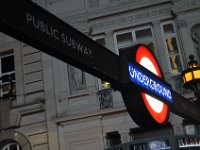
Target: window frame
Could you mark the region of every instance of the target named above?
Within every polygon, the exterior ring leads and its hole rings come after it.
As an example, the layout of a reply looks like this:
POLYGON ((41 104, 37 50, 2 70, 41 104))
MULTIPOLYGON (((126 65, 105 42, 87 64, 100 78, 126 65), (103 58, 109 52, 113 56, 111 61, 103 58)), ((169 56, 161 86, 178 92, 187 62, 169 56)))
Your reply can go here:
POLYGON ((148 42, 152 42, 154 46, 155 50, 156 48, 155 41, 155 37, 153 27, 150 25, 144 25, 144 26, 132 28, 131 29, 127 29, 123 30, 123 29, 119 31, 115 32, 113 36, 114 36, 114 42, 116 54, 119 55, 119 50, 120 48, 124 48, 135 45, 141 43, 141 45, 144 41, 145 43, 148 42), (128 33, 129 32, 131 32, 132 38, 133 40, 131 44, 123 45, 121 46, 120 44, 118 47, 117 40, 117 35, 128 33), (143 30, 145 29, 150 29, 152 34, 152 38, 141 40, 142 39, 138 40, 137 41, 136 32, 136 31, 143 30))

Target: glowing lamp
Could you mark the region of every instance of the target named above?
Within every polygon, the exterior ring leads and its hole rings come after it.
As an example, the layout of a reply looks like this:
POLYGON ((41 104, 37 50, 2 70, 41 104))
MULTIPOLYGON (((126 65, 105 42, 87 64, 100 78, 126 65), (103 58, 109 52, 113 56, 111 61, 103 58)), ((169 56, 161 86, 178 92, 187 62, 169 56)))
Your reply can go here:
POLYGON ((200 68, 197 62, 197 61, 194 60, 194 55, 190 55, 189 57, 190 61, 188 64, 189 64, 189 67, 185 70, 182 72, 182 76, 184 85, 184 87, 189 89, 192 90, 197 98, 197 103, 200 103, 200 68))
POLYGON ((102 81, 102 87, 105 88, 110 88, 110 83, 105 81, 102 81))

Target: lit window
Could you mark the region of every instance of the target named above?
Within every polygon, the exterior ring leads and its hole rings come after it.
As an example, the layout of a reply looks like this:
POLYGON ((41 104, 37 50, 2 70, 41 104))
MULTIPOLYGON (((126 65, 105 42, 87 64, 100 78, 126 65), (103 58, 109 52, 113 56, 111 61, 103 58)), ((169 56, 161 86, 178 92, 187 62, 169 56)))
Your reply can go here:
POLYGON ((163 38, 165 46, 165 48, 167 51, 168 56, 170 65, 170 69, 172 73, 172 74, 176 75, 181 73, 182 71, 182 62, 180 52, 180 47, 178 41, 176 32, 175 27, 173 22, 167 22, 162 24, 163 38))
MULTIPOLYGON (((98 79, 98 88, 99 90, 110 89, 111 87, 109 82, 104 81, 100 79, 98 79)), ((104 36, 96 36, 98 37, 93 37, 94 40, 101 45, 105 47, 106 47, 106 42, 104 36)))
POLYGON ((155 48, 154 45, 155 42, 151 26, 144 26, 146 27, 135 28, 137 29, 132 29, 124 31, 116 32, 114 36, 115 43, 115 47, 117 51, 117 54, 119 54, 119 52, 122 52, 124 48, 135 45, 140 43, 145 45, 149 47, 153 52, 155 52, 155 48))
POLYGON ((6 95, 11 94, 15 95, 16 91, 15 74, 14 59, 14 55, 12 54, 8 54, 10 55, 6 55, 0 56, 0 73, 1 81, 0 79, 1 85, 0 96, 3 97, 8 96, 6 95))

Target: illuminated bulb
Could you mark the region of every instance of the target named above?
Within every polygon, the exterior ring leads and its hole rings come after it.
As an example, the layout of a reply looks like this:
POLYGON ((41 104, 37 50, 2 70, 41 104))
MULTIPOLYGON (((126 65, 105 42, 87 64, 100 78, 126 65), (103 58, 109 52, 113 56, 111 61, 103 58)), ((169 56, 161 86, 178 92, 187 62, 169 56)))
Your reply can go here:
POLYGON ((15 137, 19 135, 18 134, 16 131, 14 134, 15 137))

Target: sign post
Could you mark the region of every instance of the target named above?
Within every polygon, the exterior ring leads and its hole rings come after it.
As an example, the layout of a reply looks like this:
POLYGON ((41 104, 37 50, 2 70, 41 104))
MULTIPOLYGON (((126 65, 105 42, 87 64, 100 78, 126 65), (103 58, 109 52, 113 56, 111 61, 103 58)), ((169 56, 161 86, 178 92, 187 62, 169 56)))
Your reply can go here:
MULTIPOLYGON (((120 91, 121 91, 128 110, 134 120, 140 125, 144 127, 158 125, 162 125, 166 123, 168 119, 169 107, 171 105, 171 111, 183 117, 189 118, 200 123, 200 109, 183 97, 172 90, 170 86, 164 81, 162 72, 155 58, 150 52, 150 54, 144 53, 148 55, 148 63, 150 63, 153 70, 148 70, 145 66, 145 56, 142 55, 138 47, 136 54, 124 57, 118 56, 95 42, 85 35, 37 5, 29 0, 22 0, 18 1, 8 0, 1 0, 0 11, 0 31, 26 43, 48 54, 74 66, 111 83, 112 87, 120 91), (141 118, 139 113, 142 110, 138 110, 135 116, 131 112, 132 108, 140 107, 144 110, 141 118), (160 107, 158 111, 152 105, 149 99, 154 99, 160 107), (135 60, 128 63, 127 60, 135 60), (135 101, 138 97, 141 101, 135 101), (135 57, 130 59, 129 57, 135 57)), ((142 48, 144 52, 148 48, 142 48)))

